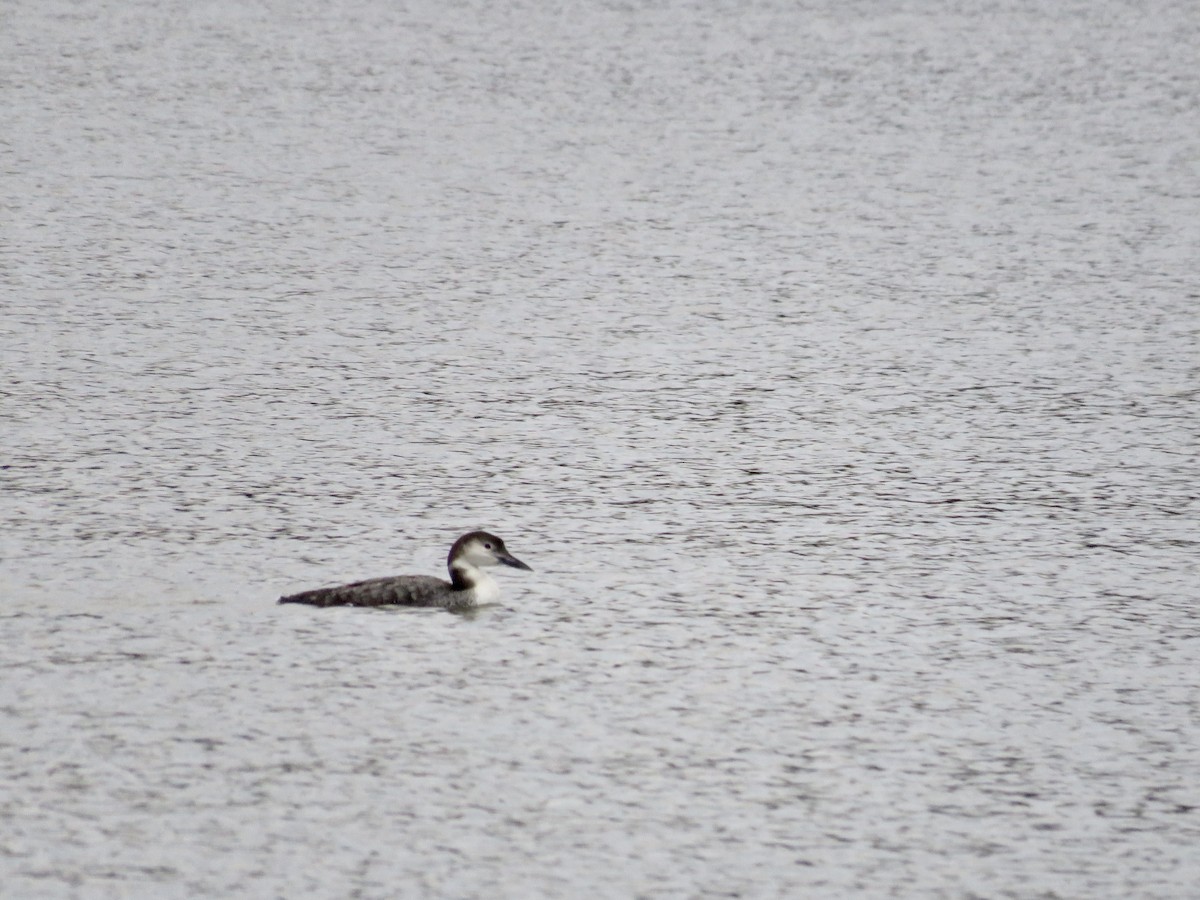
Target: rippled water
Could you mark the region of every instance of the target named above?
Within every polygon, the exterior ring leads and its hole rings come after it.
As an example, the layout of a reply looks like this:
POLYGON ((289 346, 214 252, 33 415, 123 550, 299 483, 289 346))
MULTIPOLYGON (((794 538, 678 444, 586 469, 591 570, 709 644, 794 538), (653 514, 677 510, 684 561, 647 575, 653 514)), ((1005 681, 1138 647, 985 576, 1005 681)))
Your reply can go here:
POLYGON ((1200 201, 1200 19, 1190 4, 856 3, 476 4, 94 4, 10 2, 0 14, 3 428, 0 655, 0 882, 13 897, 312 896, 837 896, 1190 897, 1200 881, 1200 693, 1197 541, 1200 201), (478 525, 495 529, 535 573, 502 572, 503 603, 475 614, 275 607, 278 594, 369 575, 438 571, 450 540, 478 525))

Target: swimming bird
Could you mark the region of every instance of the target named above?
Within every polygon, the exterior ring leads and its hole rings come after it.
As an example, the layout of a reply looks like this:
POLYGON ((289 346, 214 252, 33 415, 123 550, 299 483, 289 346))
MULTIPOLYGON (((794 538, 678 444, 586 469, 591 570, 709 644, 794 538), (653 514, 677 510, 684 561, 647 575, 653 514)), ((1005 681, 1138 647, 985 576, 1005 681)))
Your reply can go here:
POLYGON ((322 607, 337 606, 377 606, 396 605, 426 607, 440 607, 452 610, 468 609, 495 599, 500 592, 496 582, 483 570, 500 564, 531 572, 530 567, 510 554, 501 539, 485 531, 473 531, 459 537, 452 546, 446 559, 451 581, 430 576, 412 575, 375 578, 336 587, 316 589, 281 597, 278 603, 299 603, 322 607))

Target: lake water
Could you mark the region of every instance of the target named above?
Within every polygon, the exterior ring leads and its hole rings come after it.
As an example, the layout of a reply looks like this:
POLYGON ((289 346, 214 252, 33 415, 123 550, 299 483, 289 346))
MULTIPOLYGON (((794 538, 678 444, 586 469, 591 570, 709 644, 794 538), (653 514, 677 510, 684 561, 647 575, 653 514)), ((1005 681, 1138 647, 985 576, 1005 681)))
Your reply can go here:
POLYGON ((0 353, 0 505, 0 893, 13 897, 1195 897, 1200 879, 1200 416, 1200 16, 1191 2, 780 2, 549 3, 15 2, 0 9, 0 353), (502 571, 502 603, 475 613, 276 607, 279 594, 378 574, 441 572, 448 543, 475 526, 494 529, 535 572, 502 571))

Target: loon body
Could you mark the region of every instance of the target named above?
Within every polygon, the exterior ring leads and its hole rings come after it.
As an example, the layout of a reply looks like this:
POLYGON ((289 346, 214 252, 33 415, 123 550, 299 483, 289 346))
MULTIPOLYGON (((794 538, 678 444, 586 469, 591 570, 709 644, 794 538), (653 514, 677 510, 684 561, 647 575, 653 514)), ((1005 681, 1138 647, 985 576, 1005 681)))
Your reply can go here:
POLYGON ((467 609, 494 600, 500 592, 496 582, 485 572, 485 568, 501 565, 531 571, 530 567, 511 555, 500 538, 483 531, 475 531, 463 535, 455 541, 449 552, 447 563, 451 581, 420 575, 374 578, 337 587, 316 589, 281 597, 278 603, 299 603, 322 607, 337 606, 380 606, 395 605, 445 608, 455 610, 467 609))

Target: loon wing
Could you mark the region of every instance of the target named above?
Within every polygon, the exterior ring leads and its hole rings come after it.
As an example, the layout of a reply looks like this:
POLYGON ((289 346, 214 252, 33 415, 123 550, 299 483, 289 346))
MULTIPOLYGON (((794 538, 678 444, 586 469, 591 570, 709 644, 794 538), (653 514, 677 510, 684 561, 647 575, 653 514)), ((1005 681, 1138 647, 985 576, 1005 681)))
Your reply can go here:
POLYGON ((400 576, 370 579, 336 587, 316 589, 281 597, 278 603, 299 603, 321 607, 338 606, 383 606, 387 605, 430 606, 445 605, 445 597, 452 587, 447 581, 431 576, 400 576))

